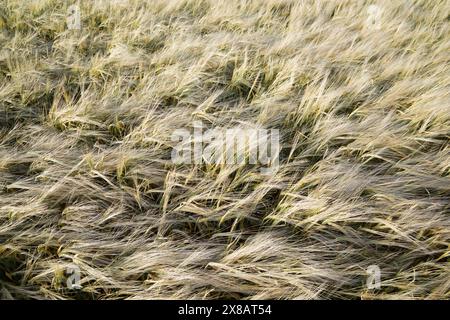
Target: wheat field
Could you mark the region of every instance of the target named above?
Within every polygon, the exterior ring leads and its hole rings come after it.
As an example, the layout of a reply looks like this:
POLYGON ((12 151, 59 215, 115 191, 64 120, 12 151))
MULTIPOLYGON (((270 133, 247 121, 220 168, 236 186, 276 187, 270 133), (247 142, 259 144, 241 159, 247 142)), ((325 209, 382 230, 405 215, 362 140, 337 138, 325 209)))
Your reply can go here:
POLYGON ((112 1, 1 0, 0 5, 0 298, 8 299, 450 299, 450 2, 445 0, 378 1, 290 0, 122 0, 112 1), (259 165, 187 164, 171 162, 174 131, 181 128, 191 130, 196 120, 208 128, 237 126, 280 130, 279 170, 268 176, 261 173, 259 165), (80 28, 70 28, 69 10, 74 4, 80 9, 80 28), (381 281, 377 287, 368 287, 369 267, 379 268, 381 281), (67 287, 70 267, 79 269, 78 287, 67 287))

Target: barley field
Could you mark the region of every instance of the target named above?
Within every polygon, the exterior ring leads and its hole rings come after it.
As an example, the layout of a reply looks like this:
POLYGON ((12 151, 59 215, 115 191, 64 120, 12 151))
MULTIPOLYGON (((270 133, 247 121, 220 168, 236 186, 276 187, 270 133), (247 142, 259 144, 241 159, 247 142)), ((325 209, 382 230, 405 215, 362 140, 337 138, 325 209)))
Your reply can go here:
POLYGON ((0 298, 6 299, 450 299, 450 2, 446 0, 376 1, 352 0, 115 0, 108 1, 0 0, 0 298), (193 131, 200 121, 205 129, 230 128, 279 130, 278 166, 269 175, 262 172, 262 163, 177 163, 172 160, 175 130, 193 131))

